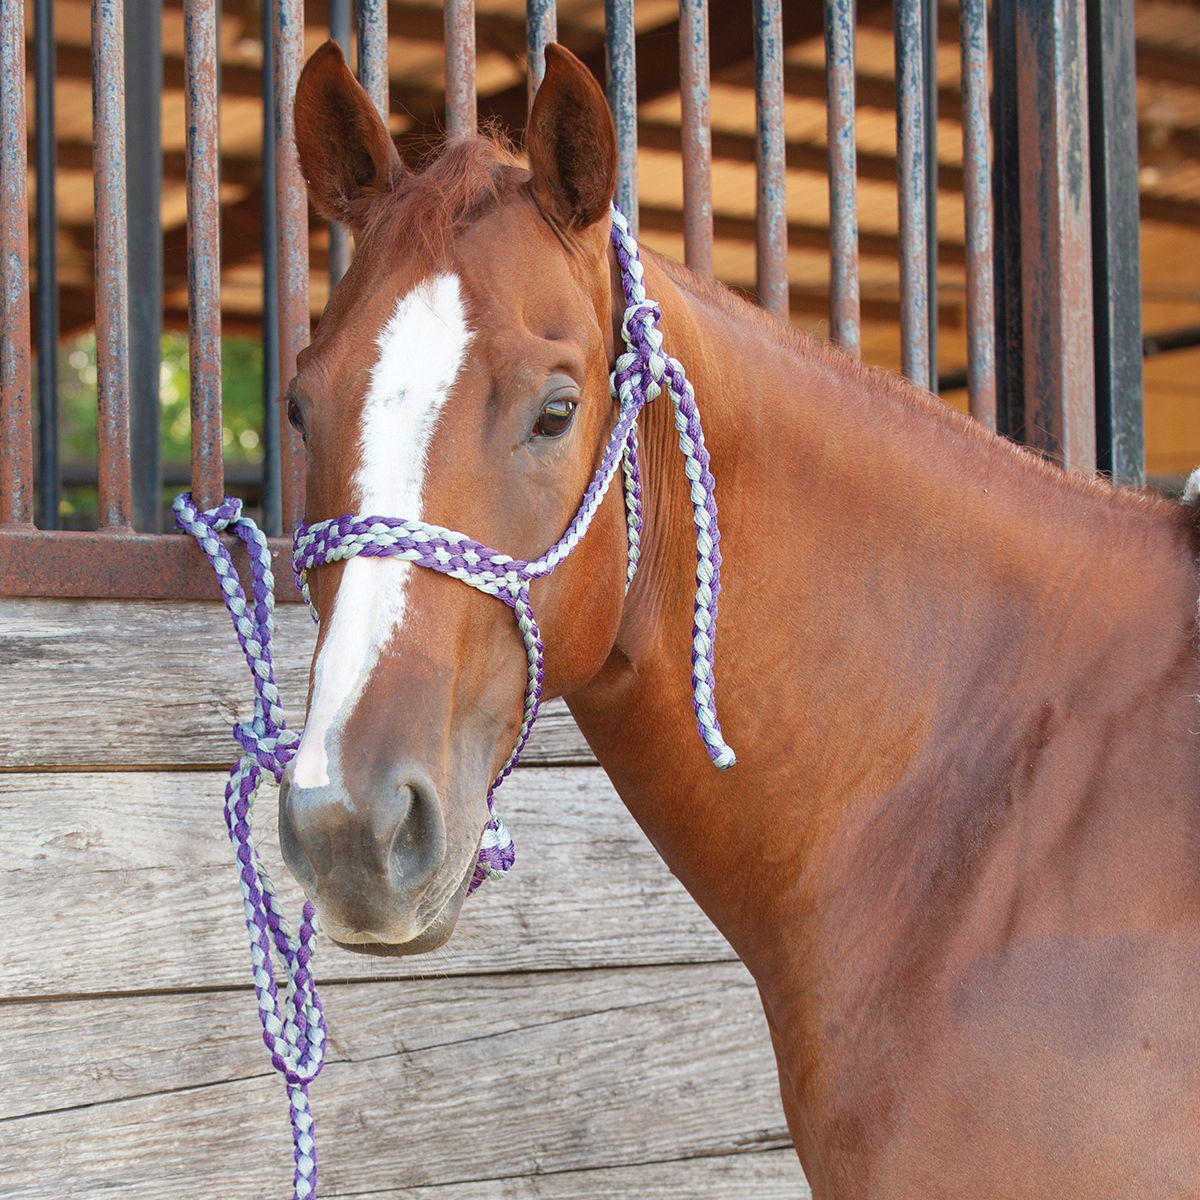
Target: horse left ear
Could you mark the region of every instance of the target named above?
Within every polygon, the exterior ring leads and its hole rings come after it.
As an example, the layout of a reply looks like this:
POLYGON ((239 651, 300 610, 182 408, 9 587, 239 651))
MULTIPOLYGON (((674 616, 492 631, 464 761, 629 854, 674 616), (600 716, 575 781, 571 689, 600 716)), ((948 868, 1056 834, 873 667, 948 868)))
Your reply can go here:
POLYGON ((349 70, 337 42, 327 41, 308 59, 298 83, 294 106, 295 139, 302 170, 314 208, 326 219, 340 221, 359 233, 371 205, 410 173, 401 160, 389 134, 374 105, 349 70))
POLYGON ((583 229, 608 216, 617 178, 617 152, 615 131, 604 93, 591 73, 571 52, 556 44, 548 44, 545 51, 545 74, 530 113, 526 142, 540 205, 569 228, 583 229))

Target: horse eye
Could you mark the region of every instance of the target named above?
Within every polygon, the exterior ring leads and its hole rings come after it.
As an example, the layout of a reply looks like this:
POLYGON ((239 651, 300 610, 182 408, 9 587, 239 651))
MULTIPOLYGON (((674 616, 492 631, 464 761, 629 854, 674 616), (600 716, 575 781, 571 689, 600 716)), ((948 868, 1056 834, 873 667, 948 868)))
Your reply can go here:
POLYGON ((560 437, 569 429, 578 403, 563 396, 548 401, 539 415, 533 430, 533 437, 551 439, 560 437))
POLYGON ((298 404, 294 398, 288 397, 288 403, 287 414, 289 422, 294 429, 301 434, 302 438, 307 439, 307 434, 298 404))

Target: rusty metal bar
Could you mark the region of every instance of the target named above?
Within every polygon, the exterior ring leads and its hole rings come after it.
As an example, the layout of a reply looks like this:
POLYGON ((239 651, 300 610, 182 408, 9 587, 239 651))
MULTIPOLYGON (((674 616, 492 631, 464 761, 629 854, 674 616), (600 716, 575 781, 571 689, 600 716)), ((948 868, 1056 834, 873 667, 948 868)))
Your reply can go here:
POLYGON ((127 224, 122 0, 92 0, 93 107, 93 152, 95 191, 97 393, 98 411, 98 490, 100 527, 104 530, 130 530, 132 506, 129 411, 129 370, 127 224))
MULTIPOLYGON (((310 342, 309 270, 307 196, 294 143, 293 99, 304 58, 303 0, 272 0, 274 67, 275 137, 279 322, 279 381, 290 381, 295 374, 297 354, 310 342)), ((303 442, 287 419, 286 405, 278 405, 280 444, 283 533, 291 533, 303 516, 305 463, 303 442)))
POLYGON ((386 125, 389 111, 389 83, 387 54, 388 20, 386 0, 357 0, 357 73, 358 79, 386 125))
MULTIPOLYGON (((329 222, 329 233, 328 272, 330 293, 334 289, 348 270, 351 259, 351 240, 349 230, 339 222, 329 222)), ((348 63, 351 56, 351 0, 328 0, 328 31, 330 39, 338 43, 348 63)))
POLYGON ((25 93, 25 37, 23 0, 0 0, 0 525, 32 527, 34 484, 32 435, 27 168, 25 93))
POLYGON ((937 134, 938 98, 937 63, 938 31, 938 0, 922 0, 921 6, 924 97, 922 116, 925 136, 926 266, 927 310, 930 314, 929 333, 930 390, 936 392, 938 377, 938 245, 937 241, 938 159, 937 134))
POLYGON ((857 217, 857 176, 855 114, 855 0, 825 0, 825 51, 827 90, 827 138, 829 159, 830 225, 830 330, 832 339, 855 357, 861 353, 861 312, 859 282, 859 247, 857 217))
POLYGON ((639 228, 637 170, 637 97, 633 0, 605 0, 607 94, 615 125, 618 151, 618 179, 614 201, 626 218, 631 232, 636 238, 639 228))
POLYGON ((992 199, 990 165, 987 12, 987 0, 960 0, 961 73, 965 225, 968 368, 968 390, 971 415, 990 430, 996 431, 995 311, 993 301, 992 199))
POLYGON ((446 131, 449 138, 455 139, 474 135, 477 129, 475 16, 474 0, 445 0, 446 131))
POLYGON ((280 537, 283 531, 280 477, 280 430, 278 417, 279 377, 277 205, 275 178, 274 108, 273 51, 272 14, 270 5, 260 8, 260 32, 263 49, 263 69, 261 79, 263 114, 261 152, 262 174, 262 314, 263 404, 262 527, 269 537, 280 537))
POLYGON ((57 357, 59 334, 59 295, 57 273, 57 211, 55 191, 57 160, 54 95, 56 73, 53 0, 34 0, 34 64, 36 191, 37 327, 39 436, 38 525, 45 530, 57 527, 61 477, 58 448, 58 388, 57 357))
POLYGON ((1086 25, 1083 0, 1018 0, 1016 32, 1019 136, 1026 441, 1068 468, 1091 472, 1096 466, 1086 51, 1086 25))
POLYGON ((896 0, 894 11, 896 78, 898 199, 900 242, 901 354, 903 375, 926 389, 931 383, 926 190, 927 175, 924 112, 925 91, 922 16, 922 0, 896 0))
POLYGON ((217 28, 215 0, 184 0, 186 149, 188 202, 187 208, 192 495, 201 510, 220 505, 224 495, 221 377, 219 149, 217 71, 217 28))
POLYGON ((681 88, 681 146, 683 181, 683 224, 685 263, 695 272, 707 278, 713 278, 713 225, 711 176, 712 150, 710 111, 710 86, 708 0, 679 0, 679 23, 681 88))
POLYGON ((530 107, 545 74, 545 45, 557 41, 557 9, 556 0, 527 0, 526 7, 527 69, 528 102, 530 107))
POLYGON ((784 113, 782 0, 753 0, 756 112, 757 236, 756 257, 756 289, 759 303, 786 322, 789 318, 789 299, 787 253, 786 160, 784 113))

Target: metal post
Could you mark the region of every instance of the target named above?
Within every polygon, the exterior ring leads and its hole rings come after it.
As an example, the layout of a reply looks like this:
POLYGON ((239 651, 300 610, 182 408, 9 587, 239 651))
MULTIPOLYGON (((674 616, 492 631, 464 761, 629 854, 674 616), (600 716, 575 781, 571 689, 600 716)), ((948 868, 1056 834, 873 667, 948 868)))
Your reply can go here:
POLYGON ((618 154, 618 175, 615 202, 625 217, 634 237, 638 236, 639 226, 637 172, 637 114, 635 36, 632 0, 605 0, 607 83, 607 93, 616 131, 618 154))
POLYGON ((263 48, 262 93, 263 113, 262 140, 262 330, 263 402, 262 525, 268 536, 279 537, 283 532, 280 477, 278 282, 274 129, 275 125, 273 75, 270 65, 273 61, 272 17, 268 5, 260 11, 261 40, 263 48))
POLYGON ((756 107, 757 238, 756 251, 756 290, 759 303, 786 322, 789 318, 789 296, 787 263, 786 150, 783 116, 783 40, 781 0, 753 0, 756 107))
MULTIPOLYGON (((338 222, 329 222, 329 255, 328 268, 330 293, 334 289, 348 270, 351 259, 351 241, 348 229, 338 222)), ((328 27, 329 37, 339 44, 345 58, 349 61, 350 55, 351 0, 328 0, 328 27)))
POLYGON ((861 350, 858 228, 857 224, 855 104, 855 48, 856 0, 825 0, 825 42, 830 209, 830 329, 832 339, 848 352, 858 357, 861 350))
POLYGON ((713 225, 711 171, 712 155, 711 141, 708 0, 680 0, 679 21, 681 84, 681 147, 683 182, 683 228, 685 263, 696 273, 708 278, 713 278, 713 225))
POLYGON ((45 530, 57 527, 60 492, 60 473, 58 439, 58 387, 57 364, 59 332, 58 306, 56 177, 57 155, 54 91, 56 73, 53 0, 35 0, 34 67, 36 180, 37 332, 39 427, 39 468, 38 525, 45 530))
POLYGON ((356 10, 358 50, 357 67, 358 80, 374 104, 386 127, 388 122, 389 95, 388 58, 387 52, 388 20, 386 0, 357 0, 356 10))
POLYGON ((989 154, 987 0, 960 0, 961 73, 966 272, 966 297, 969 407, 972 416, 990 430, 996 430, 995 315, 993 297, 992 197, 989 154))
POLYGON ((1088 0, 1088 66, 1091 164, 1091 200, 1095 344, 1097 463, 1116 483, 1141 487, 1145 482, 1136 89, 1133 0, 1088 0))
MULTIPOLYGON (((297 354, 310 342, 309 275, 307 197, 294 142, 293 100, 304 58, 303 0, 272 0, 275 94, 275 158, 277 201, 277 239, 279 296, 279 369, 281 382, 295 376, 297 354)), ((297 528, 304 510, 305 453, 302 440, 287 419, 286 405, 279 405, 282 512, 284 534, 297 528)))
POLYGON ((920 0, 897 0, 894 8, 896 75, 897 149, 901 342, 902 371, 905 376, 922 387, 929 387, 931 382, 928 258, 927 149, 924 115, 926 93, 924 41, 920 0))
POLYGON ((938 0, 921 0, 922 43, 924 96, 923 117, 925 143, 926 265, 927 310, 929 315, 929 351, 930 377, 927 385, 932 392, 938 391, 938 221, 937 217, 938 175, 937 121, 938 111, 937 49, 938 41, 938 0))
POLYGON ((124 106, 124 71, 123 0, 92 0, 93 150, 95 205, 99 521, 102 530, 122 531, 131 529, 132 503, 130 458, 127 223, 124 106))
POLYGON ((1022 248, 1023 326, 1027 442, 1070 469, 1092 472, 1096 465, 1086 49, 1086 24, 1083 0, 1019 0, 1017 22, 1018 101, 1022 248))
POLYGON ((448 138, 455 139, 474 135, 477 129, 475 16, 474 0, 445 0, 446 126, 448 138))
POLYGON ((129 254, 130 439, 134 468, 132 473, 133 523, 138 531, 158 533, 162 493, 162 470, 160 444, 160 377, 163 285, 161 100, 162 96, 162 0, 125 0, 124 46, 126 69, 125 117, 126 121, 129 254))
POLYGON ((528 104, 530 108, 545 73, 545 45, 557 41, 557 15, 556 0, 527 0, 526 8, 527 65, 528 104))

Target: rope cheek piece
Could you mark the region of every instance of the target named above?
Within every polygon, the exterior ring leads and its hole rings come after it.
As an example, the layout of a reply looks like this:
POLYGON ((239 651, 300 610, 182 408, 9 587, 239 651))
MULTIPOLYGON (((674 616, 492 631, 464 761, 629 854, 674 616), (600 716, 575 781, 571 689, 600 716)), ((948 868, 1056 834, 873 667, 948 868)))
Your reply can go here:
MULTIPOLYGON (((293 570, 315 621, 305 576, 311 568, 358 555, 401 558, 455 578, 513 608, 525 647, 528 666, 521 726, 513 749, 487 792, 489 814, 468 894, 489 878, 501 878, 514 863, 513 843, 493 803, 496 790, 518 762, 539 711, 544 679, 544 648, 529 602, 529 583, 550 574, 579 544, 605 497, 619 465, 622 469, 628 541, 627 589, 635 575, 640 551, 641 499, 637 452, 637 419, 642 409, 665 389, 670 397, 692 503, 697 559, 691 658, 693 706, 698 732, 714 765, 724 770, 736 762, 717 721, 713 689, 714 642, 721 560, 713 479, 693 390, 679 362, 663 352, 659 305, 647 299, 637 243, 614 204, 610 237, 620 266, 626 306, 621 330, 627 351, 618 357, 609 384, 620 409, 605 454, 569 527, 558 542, 533 563, 515 559, 450 529, 395 517, 347 515, 297 529, 294 539, 293 570)), ((196 537, 215 570, 255 682, 254 720, 232 730, 244 751, 226 788, 226 822, 236 851, 264 1040, 287 1084, 295 1147, 294 1200, 315 1196, 316 1153, 306 1088, 321 1069, 326 1039, 325 1022, 309 967, 317 929, 312 902, 304 904, 299 937, 291 936, 266 869, 250 841, 253 804, 264 766, 278 782, 300 743, 296 734, 286 729, 271 660, 273 581, 266 539, 252 520, 241 516, 241 501, 229 498, 216 509, 198 513, 187 492, 173 502, 177 526, 196 537), (246 544, 252 563, 254 603, 250 608, 227 551, 216 535, 229 529, 246 544), (287 975, 286 997, 280 1004, 272 963, 272 949, 287 975)))

